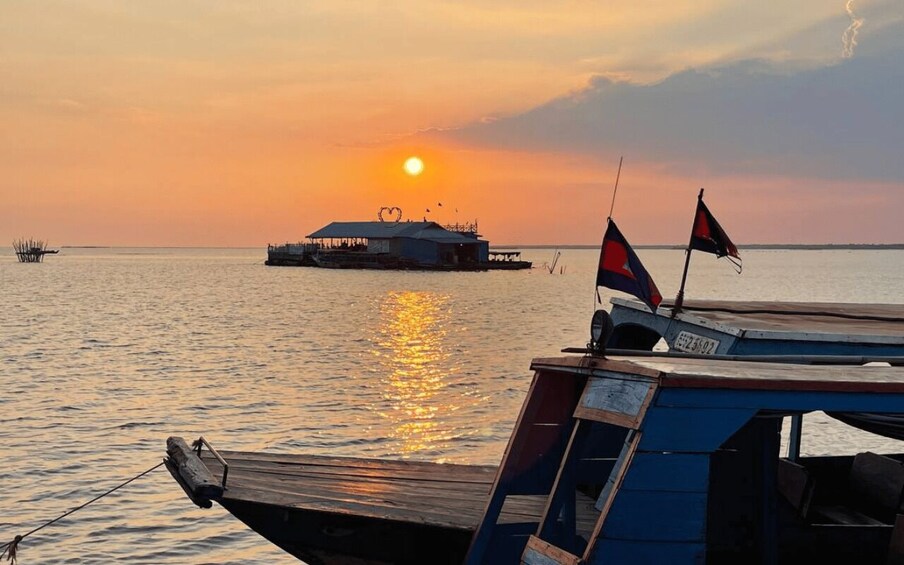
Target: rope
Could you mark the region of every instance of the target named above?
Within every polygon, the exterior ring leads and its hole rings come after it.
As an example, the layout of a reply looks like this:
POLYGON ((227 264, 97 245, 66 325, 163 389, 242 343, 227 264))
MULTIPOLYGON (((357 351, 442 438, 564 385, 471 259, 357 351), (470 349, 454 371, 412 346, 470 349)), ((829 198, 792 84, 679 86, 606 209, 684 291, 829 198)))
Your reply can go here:
POLYGON ((0 553, 0 561, 5 555, 8 561, 15 565, 17 558, 18 545, 22 540, 31 535, 73 513, 84 508, 102 498, 114 492, 163 465, 166 461, 162 461, 157 464, 111 489, 99 495, 87 502, 66 512, 59 516, 35 528, 23 535, 18 535, 10 542, 4 544, 2 553, 0 553))

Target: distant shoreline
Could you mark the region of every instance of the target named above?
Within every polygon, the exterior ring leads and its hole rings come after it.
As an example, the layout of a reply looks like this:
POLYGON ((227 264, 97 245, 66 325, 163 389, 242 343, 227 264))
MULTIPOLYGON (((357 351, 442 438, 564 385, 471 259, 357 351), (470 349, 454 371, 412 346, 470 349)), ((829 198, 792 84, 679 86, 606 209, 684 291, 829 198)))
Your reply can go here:
MULTIPOLYGON (((739 250, 904 250, 904 242, 894 244, 756 244, 738 245, 739 250)), ((233 247, 215 246, 120 246, 98 245, 62 245, 60 249, 259 249, 263 247, 253 246, 237 246, 233 247)), ((493 245, 492 249, 599 249, 599 244, 569 244, 565 245, 549 244, 533 244, 527 245, 506 244, 502 245, 493 245)), ((683 250, 687 245, 671 244, 649 244, 647 245, 632 245, 637 249, 666 250, 683 250)))
MULTIPOLYGON (((739 250, 904 250, 904 242, 895 244, 758 244, 738 245, 739 250)), ((550 245, 494 245, 493 249, 547 249, 551 248, 560 249, 598 249, 600 245, 550 245)), ((654 245, 632 245, 637 249, 672 250, 683 250, 687 245, 652 244, 654 245)))

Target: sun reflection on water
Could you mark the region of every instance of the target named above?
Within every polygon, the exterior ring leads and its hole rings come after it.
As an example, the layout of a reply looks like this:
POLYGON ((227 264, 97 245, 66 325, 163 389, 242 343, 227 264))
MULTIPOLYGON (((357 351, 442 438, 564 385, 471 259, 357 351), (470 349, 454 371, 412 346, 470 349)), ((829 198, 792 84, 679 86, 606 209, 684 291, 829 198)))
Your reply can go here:
POLYGON ((451 329, 450 296, 438 292, 388 292, 380 306, 381 324, 374 340, 377 346, 373 350, 379 361, 383 386, 381 392, 384 408, 379 414, 390 422, 389 436, 396 444, 396 450, 403 455, 430 452, 440 453, 445 445, 456 434, 443 420, 461 407, 456 395, 446 394, 450 379, 458 369, 450 362, 451 353, 447 341, 451 329))

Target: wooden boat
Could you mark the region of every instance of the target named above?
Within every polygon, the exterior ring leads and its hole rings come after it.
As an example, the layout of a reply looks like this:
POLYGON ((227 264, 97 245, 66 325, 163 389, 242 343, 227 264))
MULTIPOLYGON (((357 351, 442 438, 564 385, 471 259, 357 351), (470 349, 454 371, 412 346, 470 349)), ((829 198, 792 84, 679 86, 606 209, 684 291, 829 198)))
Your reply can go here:
POLYGON ((887 559, 904 559, 904 519, 899 518, 904 492, 904 455, 862 453, 855 457, 781 458, 778 449, 783 418, 822 409, 876 433, 902 437, 898 427, 868 414, 904 415, 904 368, 792 364, 697 358, 605 357, 596 352, 583 355, 533 361, 534 378, 499 468, 239 452, 194 451, 178 438, 169 439, 167 467, 197 505, 209 506, 214 500, 272 542, 309 563, 627 564, 836 562, 885 563, 887 559))
POLYGON ((521 251, 495 251, 491 250, 488 254, 489 260, 481 264, 489 270, 515 270, 530 269, 533 262, 521 260, 521 251))
POLYGON ((675 313, 673 304, 663 303, 655 314, 638 301, 613 298, 611 314, 615 329, 608 346, 615 348, 650 350, 663 338, 671 350, 709 355, 900 355, 904 354, 904 305, 820 303, 699 301, 685 301, 680 312, 675 313))

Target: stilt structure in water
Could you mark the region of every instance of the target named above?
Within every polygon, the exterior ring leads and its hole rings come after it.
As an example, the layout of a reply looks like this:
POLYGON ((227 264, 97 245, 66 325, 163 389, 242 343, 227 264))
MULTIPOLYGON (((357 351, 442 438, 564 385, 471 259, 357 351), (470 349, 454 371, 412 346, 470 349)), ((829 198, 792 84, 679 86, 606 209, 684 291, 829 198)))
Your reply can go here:
POLYGON ((51 250, 47 249, 47 242, 42 240, 28 239, 21 238, 13 241, 13 247, 19 262, 26 263, 39 263, 43 261, 44 255, 49 254, 56 254, 59 250, 51 250))

